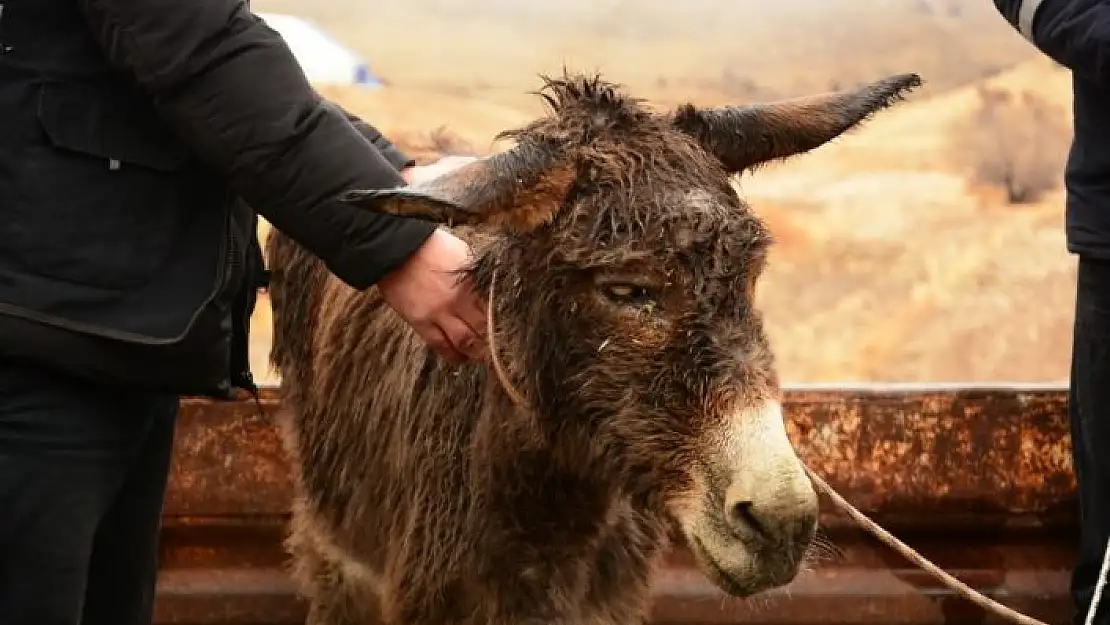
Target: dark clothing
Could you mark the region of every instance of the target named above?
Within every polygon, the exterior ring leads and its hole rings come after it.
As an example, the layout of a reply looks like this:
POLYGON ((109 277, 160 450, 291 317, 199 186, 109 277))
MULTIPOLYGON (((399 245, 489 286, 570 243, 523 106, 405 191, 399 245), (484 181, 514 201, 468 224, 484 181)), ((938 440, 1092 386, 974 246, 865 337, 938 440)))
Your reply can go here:
MULTIPOLYGON (((1075 137, 1068 159, 1065 176, 1067 192, 1067 229, 1068 247, 1071 252, 1102 258, 1110 258, 1110 80, 1097 83, 1077 73, 1073 77, 1073 104, 1075 137)), ((1110 21, 1110 9, 1106 20, 1110 21)))
POLYGON ((22 363, 0 360, 0 511, 0 621, 5 625, 149 625, 152 615, 162 503, 172 448, 175 421, 179 402, 176 395, 124 391, 71 378, 22 363))
POLYGON ((234 386, 253 390, 247 359, 247 328, 262 270, 254 210, 319 257, 342 279, 356 288, 367 288, 406 260, 434 230, 433 224, 369 213, 334 200, 347 189, 403 186, 397 170, 411 163, 374 129, 316 95, 283 41, 237 0, 0 0, 0 621, 6 625, 149 625, 152 615, 160 522, 179 394, 230 395, 234 386))
MULTIPOLYGON (((1071 592, 1076 609, 1075 624, 1082 625, 1089 607, 1110 533, 1110 402, 1110 260, 1081 257, 1079 262, 1070 387, 1069 408, 1074 465, 1077 478, 1080 510, 1080 545, 1079 556, 1073 572, 1071 592)), ((1095 622, 1099 625, 1110 625, 1110 597, 1103 596, 1095 622)))
POLYGON ((1110 258, 1110 0, 995 0, 996 7, 1009 22, 1037 48, 1073 72, 1073 103, 1075 132, 1065 174, 1067 192, 1067 244, 1071 252, 1092 257, 1110 258))
POLYGON ((996 7, 1006 20, 1039 50, 1067 68, 1091 81, 1105 86, 1110 85, 1110 4, 1105 0, 995 0, 996 7))
MULTIPOLYGON (((1110 532, 1110 0, 995 0, 995 5, 1009 23, 1042 52, 1073 72, 1074 137, 1066 168, 1068 250, 1079 255, 1079 261, 1069 397, 1069 409, 1074 465, 1077 479, 1081 523, 1079 556, 1073 572, 1071 592, 1076 611, 1074 622, 1082 625, 1089 609, 1110 532)), ((1109 597, 1103 597, 1095 622, 1101 625, 1110 625, 1109 597)))
POLYGON ((4 0, 0 17, 0 356, 21 358, 118 387, 148 391, 226 396, 230 386, 248 384, 244 332, 259 262, 252 207, 319 257, 342 279, 358 288, 368 287, 409 257, 433 231, 433 224, 370 213, 334 200, 346 189, 402 186, 396 168, 408 162, 369 125, 356 122, 314 93, 282 39, 237 0, 4 0))

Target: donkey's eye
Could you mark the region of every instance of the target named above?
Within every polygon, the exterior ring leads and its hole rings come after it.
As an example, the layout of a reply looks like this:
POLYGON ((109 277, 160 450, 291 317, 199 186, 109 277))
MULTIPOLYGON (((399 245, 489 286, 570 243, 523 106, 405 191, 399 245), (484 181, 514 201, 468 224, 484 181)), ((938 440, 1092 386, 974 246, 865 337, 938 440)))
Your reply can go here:
POLYGON ((653 293, 648 287, 632 284, 612 283, 614 284, 607 284, 602 287, 605 296, 616 303, 627 305, 646 305, 654 302, 655 298, 653 293))

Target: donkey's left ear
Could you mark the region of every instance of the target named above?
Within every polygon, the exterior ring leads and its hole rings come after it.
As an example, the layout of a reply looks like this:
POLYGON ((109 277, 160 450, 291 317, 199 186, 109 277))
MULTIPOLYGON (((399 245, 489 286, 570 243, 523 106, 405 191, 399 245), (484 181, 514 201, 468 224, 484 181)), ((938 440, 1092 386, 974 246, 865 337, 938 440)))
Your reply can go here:
POLYGON ((780 159, 811 150, 822 145, 857 125, 878 111, 902 99, 906 93, 923 84, 917 73, 891 76, 857 90, 830 93, 770 103, 716 108, 699 108, 689 104, 680 107, 671 115, 672 122, 679 129, 695 138, 706 150, 716 156, 730 175, 772 160, 780 159))
POLYGON ((515 231, 527 231, 551 220, 562 205, 575 179, 576 168, 553 147, 523 143, 507 151, 467 164, 439 177, 411 187, 383 190, 359 190, 346 193, 340 199, 376 212, 423 219, 449 225, 488 224, 515 231))

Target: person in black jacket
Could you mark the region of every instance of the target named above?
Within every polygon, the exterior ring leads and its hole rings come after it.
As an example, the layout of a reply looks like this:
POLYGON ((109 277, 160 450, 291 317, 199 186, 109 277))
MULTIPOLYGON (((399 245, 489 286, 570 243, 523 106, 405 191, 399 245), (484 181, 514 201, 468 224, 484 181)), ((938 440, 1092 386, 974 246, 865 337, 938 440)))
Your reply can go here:
POLYGON ((433 347, 452 360, 484 357, 482 306, 468 286, 450 273, 470 263, 470 250, 461 240, 429 223, 368 213, 334 199, 350 189, 395 187, 459 164, 450 160, 422 171, 370 126, 323 99, 311 88, 281 37, 236 0, 5 0, 0 5, 0 622, 8 625, 145 625, 151 622, 160 520, 180 395, 232 396, 236 388, 253 390, 246 354, 247 324, 262 274, 255 210, 319 257, 338 277, 357 289, 377 285, 388 303, 433 347))
MULTIPOLYGON (((999 12, 1033 45, 1072 72, 1073 88, 1074 138, 1065 172, 1068 251, 1079 255, 1069 403, 1074 466, 1077 478, 1080 513, 1080 552, 1072 577, 1071 592, 1076 611, 1075 623, 1084 623, 1110 533, 1110 0, 994 0, 999 12)), ((1110 624, 1110 610, 1102 609, 1096 615, 1096 623, 1110 624)))

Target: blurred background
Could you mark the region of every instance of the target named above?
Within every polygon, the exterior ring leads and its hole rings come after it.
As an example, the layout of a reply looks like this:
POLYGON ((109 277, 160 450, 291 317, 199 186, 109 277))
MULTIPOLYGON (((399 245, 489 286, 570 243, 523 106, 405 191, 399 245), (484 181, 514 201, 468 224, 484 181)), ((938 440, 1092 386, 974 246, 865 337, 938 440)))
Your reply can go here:
MULTIPOLYGON (((404 149, 423 158, 445 143, 484 153, 500 148, 491 141, 496 132, 521 125, 540 113, 537 74, 574 70, 595 71, 657 105, 747 103, 853 87, 894 73, 918 72, 926 86, 861 128, 816 151, 740 179, 738 189, 768 223, 777 240, 759 295, 784 382, 912 381, 917 382, 1060 382, 1067 379, 1075 267, 1064 241, 1062 171, 1070 140, 1070 74, 1038 54, 1005 23, 988 0, 558 0, 254 0, 251 7, 284 35, 320 92, 376 126, 404 149)), ((257 378, 273 381, 267 361, 271 331, 268 300, 262 296, 254 319, 252 357, 257 378)))

